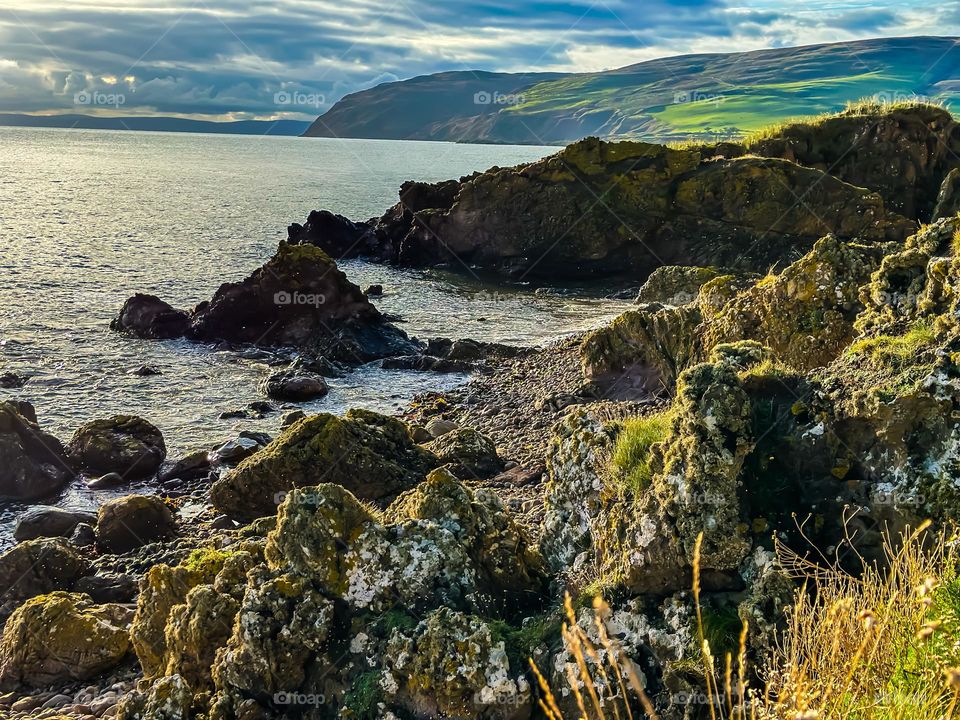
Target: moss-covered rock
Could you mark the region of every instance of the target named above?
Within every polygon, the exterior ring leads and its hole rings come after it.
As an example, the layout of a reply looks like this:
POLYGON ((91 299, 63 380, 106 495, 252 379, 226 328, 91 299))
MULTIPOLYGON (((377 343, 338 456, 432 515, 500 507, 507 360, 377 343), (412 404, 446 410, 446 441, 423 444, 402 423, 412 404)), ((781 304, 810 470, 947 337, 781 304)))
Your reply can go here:
POLYGON ((130 611, 121 605, 95 605, 87 595, 56 592, 30 599, 7 620, 0 643, 0 686, 8 689, 45 687, 52 684, 87 680, 115 667, 124 659, 130 648, 128 630, 130 611))
POLYGON ((363 500, 379 500, 392 497, 420 481, 438 462, 436 456, 413 443, 405 425, 398 420, 365 410, 350 410, 343 417, 327 414, 315 415, 297 422, 266 448, 247 459, 215 483, 211 490, 211 500, 219 510, 241 518, 252 519, 275 513, 286 492, 292 489, 327 482, 341 485, 363 500))
POLYGON ((166 449, 161 432, 149 422, 137 416, 119 415, 106 419, 95 420, 85 424, 76 431, 67 448, 70 458, 79 470, 96 475, 117 473, 126 478, 135 479, 151 475, 158 469, 166 456, 166 449))
POLYGON ((385 673, 381 684, 389 701, 398 704, 417 718, 444 717, 463 720, 488 719, 519 720, 530 716, 532 708, 532 693, 523 668, 512 667, 503 641, 495 639, 490 627, 479 618, 442 608, 428 616, 412 630, 405 632, 395 631, 388 644, 385 673))
POLYGON ((96 529, 98 546, 105 552, 116 553, 128 552, 146 544, 173 537, 176 532, 175 518, 171 510, 160 497, 143 495, 129 495, 109 501, 99 508, 96 529))
POLYGON ((640 289, 636 301, 640 304, 657 303, 667 305, 686 305, 696 300, 702 286, 717 277, 728 273, 723 269, 715 267, 681 266, 664 265, 653 271, 640 289))
POLYGON ((116 716, 117 720, 191 720, 194 695, 191 688, 183 678, 177 675, 162 678, 149 686, 146 692, 136 691, 127 695, 118 703, 116 716))
POLYGON ((484 479, 497 474, 503 470, 503 462, 499 457, 494 443, 490 438, 471 428, 460 428, 444 434, 424 447, 436 455, 442 465, 446 465, 453 474, 462 479, 484 479))
POLYGON ((0 555, 0 621, 8 616, 14 608, 29 598, 59 590, 71 590, 79 579, 90 572, 90 564, 75 548, 62 538, 26 540, 0 555))

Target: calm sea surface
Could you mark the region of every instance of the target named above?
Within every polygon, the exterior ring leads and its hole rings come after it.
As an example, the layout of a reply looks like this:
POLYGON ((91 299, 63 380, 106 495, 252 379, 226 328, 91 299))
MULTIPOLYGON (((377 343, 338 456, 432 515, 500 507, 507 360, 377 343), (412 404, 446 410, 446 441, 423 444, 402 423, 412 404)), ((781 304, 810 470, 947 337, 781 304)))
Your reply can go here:
MULTIPOLYGON (((437 181, 498 165, 506 166, 541 158, 557 148, 411 142, 9 128, 0 128, 0 372, 11 370, 31 377, 24 389, 0 391, 0 399, 19 397, 35 403, 42 427, 66 441, 83 421, 119 413, 141 414, 162 429, 171 455, 212 445, 245 428, 275 432, 277 420, 218 420, 220 413, 260 399, 256 387, 269 368, 233 354, 179 341, 149 342, 118 336, 108 326, 125 299, 135 291, 151 292, 184 309, 210 297, 221 283, 242 279, 271 256, 290 222, 303 222, 311 209, 327 208, 357 220, 379 215, 396 201, 399 186, 406 179, 437 181), (144 378, 130 373, 144 363, 161 369, 163 375, 144 378)), ((597 289, 561 293, 540 287, 494 287, 460 275, 403 270, 349 260, 341 266, 358 285, 383 284, 387 295, 377 303, 383 311, 400 316, 407 333, 422 337, 465 337, 527 345, 541 344, 566 333, 596 325, 624 310, 624 303, 601 299, 597 289)), ((406 404, 414 394, 463 382, 465 377, 379 370, 371 365, 332 382, 329 396, 303 406, 309 412, 341 412, 354 405, 390 413, 406 404)), ((84 505, 98 500, 76 485, 59 502, 84 505)), ((0 545, 6 544, 9 527, 0 520, 0 545)), ((9 518, 16 508, 0 509, 9 518)))

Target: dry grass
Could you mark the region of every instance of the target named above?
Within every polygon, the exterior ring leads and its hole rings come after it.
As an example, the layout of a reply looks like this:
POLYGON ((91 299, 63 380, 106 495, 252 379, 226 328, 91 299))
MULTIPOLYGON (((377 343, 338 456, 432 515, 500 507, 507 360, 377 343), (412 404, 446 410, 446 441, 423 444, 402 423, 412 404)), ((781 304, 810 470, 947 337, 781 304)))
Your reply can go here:
MULTIPOLYGON (((956 535, 930 532, 928 522, 916 531, 885 543, 886 562, 878 564, 864 563, 865 571, 856 577, 831 564, 817 565, 778 547, 782 565, 802 583, 772 655, 758 668, 748 668, 747 627, 742 628, 738 652, 715 657, 705 633, 700 595, 699 538, 695 552, 694 595, 702 663, 711 720, 952 720, 960 714, 960 587, 956 535), (755 678, 759 687, 749 687, 755 678)), ((568 597, 568 624, 564 626, 564 641, 576 662, 567 679, 576 702, 579 718, 595 720, 634 719, 632 708, 642 707, 648 718, 658 717, 631 663, 608 636, 603 620, 610 611, 600 598, 594 604, 601 648, 594 645, 577 623, 568 597)), ((533 666, 544 695, 540 705, 550 720, 563 720, 562 712, 543 675, 533 666)))

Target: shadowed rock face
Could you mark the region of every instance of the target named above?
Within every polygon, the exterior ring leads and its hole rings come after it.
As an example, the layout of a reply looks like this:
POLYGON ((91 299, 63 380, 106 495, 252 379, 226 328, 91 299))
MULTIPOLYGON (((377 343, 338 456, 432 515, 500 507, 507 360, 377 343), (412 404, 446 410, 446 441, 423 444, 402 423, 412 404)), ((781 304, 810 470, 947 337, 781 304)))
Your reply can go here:
POLYGON ((291 233, 291 241, 315 244, 336 255, 348 248, 347 256, 360 255, 410 266, 449 265, 454 268, 477 266, 520 276, 581 277, 628 274, 644 277, 663 264, 730 266, 757 271, 804 254, 818 238, 830 233, 846 239, 903 241, 915 228, 916 223, 891 211, 881 196, 845 182, 819 169, 776 158, 743 157, 707 160, 699 149, 678 149, 638 142, 607 143, 590 137, 534 164, 493 170, 437 185, 405 184, 400 203, 377 220, 364 225, 311 215, 310 231, 291 233))
POLYGON ((26 402, 9 401, 0 403, 0 500, 13 500, 28 501, 50 496, 59 491, 73 475, 66 458, 63 446, 59 440, 41 430, 32 406, 26 402))
POLYGON ((162 338, 180 335, 200 342, 221 341, 269 346, 288 346, 321 354, 332 360, 354 365, 385 357, 417 353, 420 346, 384 318, 358 287, 349 281, 328 255, 312 246, 282 243, 273 258, 243 281, 221 285, 210 301, 201 303, 190 313, 184 313, 151 296, 138 295, 128 300, 112 327, 144 338, 162 338))

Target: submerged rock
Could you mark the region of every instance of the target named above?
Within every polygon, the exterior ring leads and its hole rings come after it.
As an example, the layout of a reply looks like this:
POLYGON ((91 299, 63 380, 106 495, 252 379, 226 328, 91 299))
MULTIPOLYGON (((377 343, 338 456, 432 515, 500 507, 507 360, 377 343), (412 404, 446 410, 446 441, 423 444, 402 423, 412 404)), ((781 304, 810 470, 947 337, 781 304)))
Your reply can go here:
POLYGON ((0 500, 30 501, 51 496, 60 491, 73 475, 66 457, 63 445, 56 438, 40 430, 33 407, 25 402, 7 401, 0 403, 0 467, 4 468, 0 474, 0 500))
POLYGON ((138 293, 126 301, 118 316, 111 324, 112 329, 147 339, 170 339, 183 336, 189 327, 189 318, 186 312, 177 310, 156 296, 138 293))
POLYGON ((71 461, 82 471, 96 474, 117 473, 126 478, 139 478, 149 476, 156 472, 166 456, 166 448, 161 431, 147 421, 137 416, 118 415, 110 418, 88 422, 76 431, 67 448, 71 461))
POLYGON ((303 371, 286 369, 275 372, 268 376, 260 386, 261 392, 274 399, 295 402, 307 401, 325 396, 329 391, 328 385, 321 376, 303 371))
POLYGON ((128 628, 132 611, 120 605, 94 605, 86 595, 56 592, 30 599, 7 620, 0 643, 0 688, 11 689, 45 687, 54 684, 87 680, 115 667, 124 659, 130 648, 128 628))
POLYGON ((419 482, 427 472, 438 465, 437 457, 413 443, 404 424, 392 418, 363 410, 350 410, 343 417, 322 413, 299 421, 282 433, 279 438, 215 482, 211 491, 211 500, 217 509, 240 518, 251 519, 274 513, 284 494, 294 488, 328 481, 341 485, 363 499, 378 500, 391 497, 419 482))

